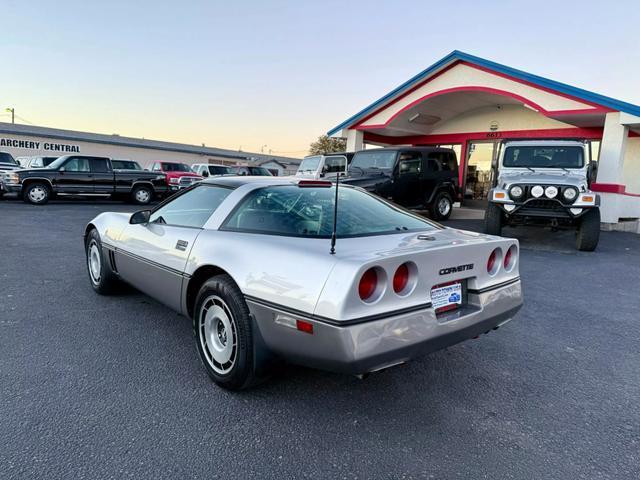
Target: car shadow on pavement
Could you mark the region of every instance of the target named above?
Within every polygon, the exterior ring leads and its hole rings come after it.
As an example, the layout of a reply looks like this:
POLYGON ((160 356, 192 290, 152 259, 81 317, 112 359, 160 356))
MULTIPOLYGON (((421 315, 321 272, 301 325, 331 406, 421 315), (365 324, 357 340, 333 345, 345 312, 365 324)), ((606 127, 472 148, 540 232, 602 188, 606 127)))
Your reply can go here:
MULTIPOLYGON (((530 226, 518 226, 516 227, 506 227, 503 229, 502 236, 508 238, 513 238, 518 240, 522 249, 538 251, 551 251, 565 253, 578 253, 575 246, 576 232, 574 229, 560 229, 555 231, 550 228, 530 226)), ((450 220, 441 223, 447 227, 484 233, 484 224, 483 220, 472 219, 474 220, 450 220)))

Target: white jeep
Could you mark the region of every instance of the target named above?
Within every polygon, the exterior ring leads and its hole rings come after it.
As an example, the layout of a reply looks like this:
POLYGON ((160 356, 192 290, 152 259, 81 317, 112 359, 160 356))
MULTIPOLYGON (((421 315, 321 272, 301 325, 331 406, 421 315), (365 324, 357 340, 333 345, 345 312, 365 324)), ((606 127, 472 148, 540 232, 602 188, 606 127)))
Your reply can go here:
POLYGON ((549 226, 553 229, 572 228, 577 229, 576 248, 583 251, 594 251, 598 243, 600 228, 599 196, 590 190, 591 179, 595 173, 595 163, 591 161, 590 147, 588 143, 577 141, 546 140, 542 141, 508 141, 502 144, 498 160, 497 180, 489 194, 489 203, 485 216, 485 229, 488 234, 500 235, 504 225, 534 225, 549 226))
POLYGON ((309 179, 334 178, 338 176, 346 176, 348 164, 348 159, 347 155, 341 154, 335 154, 331 155, 318 155, 308 156, 303 159, 299 166, 295 176, 309 179))

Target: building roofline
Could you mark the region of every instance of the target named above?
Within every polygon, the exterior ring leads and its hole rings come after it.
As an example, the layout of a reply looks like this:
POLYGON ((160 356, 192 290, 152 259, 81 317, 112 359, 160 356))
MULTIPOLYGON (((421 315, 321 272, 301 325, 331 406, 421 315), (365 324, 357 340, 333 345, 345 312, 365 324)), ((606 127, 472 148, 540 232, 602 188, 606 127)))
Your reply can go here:
POLYGON ((393 99, 415 84, 436 73, 447 66, 455 62, 464 61, 520 80, 592 103, 630 114, 640 116, 640 106, 635 105, 576 87, 535 75, 463 52, 455 50, 360 111, 326 133, 331 136, 343 129, 350 126, 360 119, 383 105, 388 101, 393 99))
POLYGON ((301 160, 299 159, 248 152, 193 145, 130 137, 68 130, 37 126, 0 122, 0 134, 24 135, 61 140, 86 142, 126 147, 138 148, 194 154, 207 155, 240 160, 255 161, 263 161, 276 160, 293 162, 301 160))

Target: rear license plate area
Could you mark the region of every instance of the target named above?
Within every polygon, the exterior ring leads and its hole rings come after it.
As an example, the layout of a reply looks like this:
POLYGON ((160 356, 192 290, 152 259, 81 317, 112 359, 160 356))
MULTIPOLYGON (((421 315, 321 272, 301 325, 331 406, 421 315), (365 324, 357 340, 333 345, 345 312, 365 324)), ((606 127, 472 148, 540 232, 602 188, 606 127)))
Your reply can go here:
POLYGON ((433 286, 431 290, 431 299, 432 305, 435 311, 436 315, 458 309, 466 303, 466 280, 457 280, 455 281, 449 282, 433 286))

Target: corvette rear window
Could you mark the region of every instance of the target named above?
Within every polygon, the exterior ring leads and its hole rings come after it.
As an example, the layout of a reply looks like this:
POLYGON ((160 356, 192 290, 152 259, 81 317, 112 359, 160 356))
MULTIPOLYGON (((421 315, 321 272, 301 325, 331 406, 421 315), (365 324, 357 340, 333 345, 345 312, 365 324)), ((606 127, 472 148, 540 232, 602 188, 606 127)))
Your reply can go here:
MULTIPOLYGON (((333 217, 335 194, 335 187, 303 188, 293 185, 260 188, 249 193, 224 223, 221 230, 227 230, 301 237, 330 238, 333 226, 333 217)), ((347 187, 339 187, 337 226, 338 237, 368 236, 402 232, 430 230, 438 228, 425 219, 387 203, 362 191, 347 187)))

